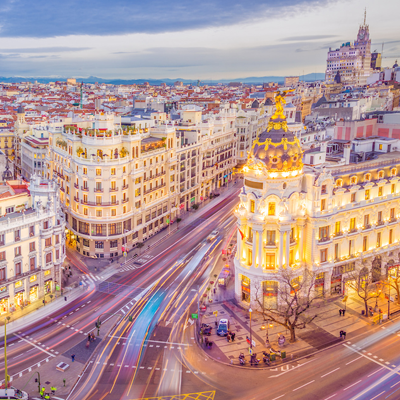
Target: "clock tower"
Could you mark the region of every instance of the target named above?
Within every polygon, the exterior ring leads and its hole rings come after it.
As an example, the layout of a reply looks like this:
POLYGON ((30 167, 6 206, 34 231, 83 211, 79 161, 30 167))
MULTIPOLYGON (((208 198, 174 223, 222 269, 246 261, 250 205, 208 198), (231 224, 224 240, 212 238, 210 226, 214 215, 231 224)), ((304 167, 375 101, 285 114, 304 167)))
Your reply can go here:
POLYGON ((362 67, 364 70, 365 75, 369 75, 371 68, 371 40, 369 34, 369 25, 366 24, 366 9, 364 15, 364 21, 363 25, 360 25, 359 30, 357 36, 357 40, 355 41, 354 46, 359 52, 362 58, 362 67))

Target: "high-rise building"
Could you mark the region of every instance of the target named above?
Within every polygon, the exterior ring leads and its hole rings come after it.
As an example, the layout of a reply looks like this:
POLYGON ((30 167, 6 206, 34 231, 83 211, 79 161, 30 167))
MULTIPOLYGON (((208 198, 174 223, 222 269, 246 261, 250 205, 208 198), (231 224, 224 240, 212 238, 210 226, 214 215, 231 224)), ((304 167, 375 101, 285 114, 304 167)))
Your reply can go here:
POLYGON ((369 31, 369 27, 366 23, 366 16, 365 14, 363 25, 360 25, 357 36, 357 38, 354 43, 349 42, 343 43, 341 47, 333 50, 330 47, 327 56, 327 65, 325 77, 325 81, 328 83, 340 83, 354 85, 365 85, 367 78, 371 72, 371 41, 369 31))

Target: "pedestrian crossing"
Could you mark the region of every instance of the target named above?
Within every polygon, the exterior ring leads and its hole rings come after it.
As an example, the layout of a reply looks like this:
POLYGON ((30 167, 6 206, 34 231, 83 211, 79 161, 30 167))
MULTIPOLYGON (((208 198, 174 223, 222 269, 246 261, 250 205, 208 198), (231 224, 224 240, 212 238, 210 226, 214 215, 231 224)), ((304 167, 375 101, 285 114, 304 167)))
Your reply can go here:
POLYGON ((95 275, 91 273, 89 274, 85 274, 81 276, 81 279, 80 284, 82 284, 84 286, 89 286, 90 282, 91 283, 101 282, 104 278, 103 276, 95 275))
MULTIPOLYGON (((53 395, 52 394, 50 398, 53 400, 64 400, 64 399, 53 395)), ((39 397, 41 398, 37 397, 30 397, 31 400, 43 400, 43 398, 39 397)))
POLYGON ((138 258, 134 258, 130 259, 125 263, 121 263, 121 265, 117 270, 119 273, 132 271, 140 268, 146 263, 153 259, 154 257, 153 255, 145 254, 147 255, 143 255, 138 258))

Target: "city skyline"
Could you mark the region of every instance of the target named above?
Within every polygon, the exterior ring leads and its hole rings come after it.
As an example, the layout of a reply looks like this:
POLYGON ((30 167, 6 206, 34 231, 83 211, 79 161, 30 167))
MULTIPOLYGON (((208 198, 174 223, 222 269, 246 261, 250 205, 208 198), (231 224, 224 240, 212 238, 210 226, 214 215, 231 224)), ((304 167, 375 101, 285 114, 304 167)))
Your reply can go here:
POLYGON ((238 4, 230 3, 228 9, 223 2, 198 5, 190 9, 177 2, 164 7, 157 3, 146 3, 146 8, 123 1, 114 2, 111 10, 106 3, 96 9, 75 3, 61 4, 45 12, 36 6, 22 0, 17 2, 7 2, 2 9, 4 17, 0 29, 2 42, 0 46, 1 76, 66 76, 132 79, 147 78, 175 78, 212 80, 271 75, 299 75, 324 72, 328 47, 338 47, 345 41, 354 41, 366 6, 372 41, 372 50, 381 50, 382 42, 385 42, 384 57, 383 66, 391 66, 399 52, 398 28, 395 17, 386 11, 396 4, 390 0, 384 9, 374 2, 354 0, 350 2, 334 1, 305 2, 289 0, 278 6, 267 2, 248 9, 238 4))

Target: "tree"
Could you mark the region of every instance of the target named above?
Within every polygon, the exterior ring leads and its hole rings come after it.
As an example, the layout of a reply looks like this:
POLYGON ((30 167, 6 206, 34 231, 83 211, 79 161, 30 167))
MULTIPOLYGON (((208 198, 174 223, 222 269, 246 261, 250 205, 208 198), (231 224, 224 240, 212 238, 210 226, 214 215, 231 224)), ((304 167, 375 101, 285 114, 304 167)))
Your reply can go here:
POLYGON ((277 283, 276 290, 272 293, 276 298, 275 304, 266 304, 264 300, 264 289, 265 281, 255 285, 256 309, 262 313, 264 317, 284 327, 290 331, 290 342, 296 342, 296 329, 303 329, 317 317, 317 314, 306 315, 306 312, 310 307, 314 300, 320 297, 314 292, 315 275, 305 268, 300 272, 281 268, 277 274, 276 279, 277 283))
POLYGON ((369 312, 368 301, 379 297, 381 290, 381 282, 372 282, 372 276, 368 269, 365 261, 361 259, 361 262, 355 266, 354 271, 350 271, 347 276, 347 285, 354 290, 358 297, 362 299, 364 303, 365 309, 365 314, 368 318, 369 312))
POLYGON ((388 276, 387 280, 386 285, 392 288, 394 288, 397 294, 397 303, 400 304, 400 280, 399 267, 397 266, 390 269, 390 267, 389 266, 388 272, 388 276))
POLYGON ((136 245, 137 248, 139 248, 140 252, 141 255, 141 250, 143 246, 144 248, 144 243, 142 242, 138 242, 136 245))
POLYGON ((194 204, 191 206, 193 210, 197 210, 199 207, 199 205, 198 204, 194 204))

